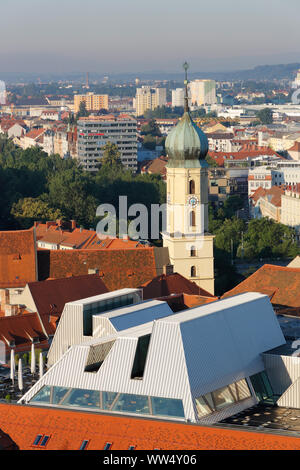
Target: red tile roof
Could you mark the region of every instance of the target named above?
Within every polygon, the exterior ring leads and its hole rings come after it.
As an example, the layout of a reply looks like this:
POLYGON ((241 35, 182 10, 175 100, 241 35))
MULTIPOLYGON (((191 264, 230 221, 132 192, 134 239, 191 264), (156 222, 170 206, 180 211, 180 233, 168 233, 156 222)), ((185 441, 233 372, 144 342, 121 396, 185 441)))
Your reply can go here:
POLYGON ((256 147, 256 150, 243 150, 236 152, 225 152, 209 151, 208 153, 210 157, 214 159, 219 166, 223 166, 226 160, 232 161, 245 160, 255 158, 261 156, 273 156, 281 159, 282 160, 286 160, 285 158, 278 154, 270 148, 262 147, 256 147))
POLYGON ((42 448, 31 446, 38 434, 50 436, 46 448, 48 450, 78 450, 83 440, 89 440, 87 450, 103 450, 107 442, 112 443, 111 450, 128 450, 129 446, 135 445, 136 450, 151 450, 155 449, 170 450, 277 450, 300 450, 300 437, 244 430, 227 429, 222 427, 204 426, 148 419, 114 416, 107 414, 82 412, 8 404, 0 404, 0 427, 18 446, 22 450, 38 450, 42 448))
POLYGON ((283 188, 279 186, 273 186, 269 189, 267 189, 260 187, 258 187, 250 197, 252 198, 255 203, 256 204, 260 198, 267 199, 273 205, 277 207, 281 207, 281 197, 285 192, 283 188))
POLYGON ((300 268, 295 268, 285 267, 266 264, 259 269, 245 280, 229 291, 224 294, 222 298, 230 297, 241 293, 250 292, 259 292, 271 296, 271 300, 272 304, 291 307, 300 307, 300 268))
POLYGON ((209 293, 201 288, 195 283, 187 279, 178 273, 174 273, 167 275, 163 274, 145 283, 141 286, 143 289, 143 299, 150 299, 158 297, 163 297, 168 296, 174 294, 189 294, 193 295, 209 297, 214 297, 209 293))
POLYGON ((14 342, 16 347, 14 348, 16 352, 21 351, 30 350, 33 339, 37 338, 41 343, 47 340, 37 313, 23 313, 25 314, 12 316, 0 317, 0 340, 3 341, 8 352, 10 349, 10 343, 14 342))
POLYGON ((29 230, 13 231, 0 232, 0 287, 13 287, 24 286, 29 282, 38 280, 37 279, 36 250, 34 229, 29 230))
POLYGON ((157 274, 153 247, 143 247, 143 249, 80 250, 44 250, 38 251, 39 279, 44 280, 48 278, 54 279, 88 274, 88 269, 98 269, 101 278, 109 290, 114 290, 122 288, 136 287, 154 278, 157 274))
POLYGON ((44 134, 45 130, 46 129, 31 129, 25 136, 25 137, 30 138, 34 140, 38 139, 40 137, 44 134))
POLYGON ((39 314, 43 315, 50 314, 61 314, 66 303, 77 300, 108 292, 108 290, 99 275, 94 274, 58 279, 35 282, 28 283, 28 286, 39 314))
POLYGON ((191 308, 207 304, 218 300, 218 297, 214 297, 210 296, 208 297, 199 295, 179 294, 171 294, 173 295, 163 297, 159 297, 156 299, 167 302, 169 306, 173 312, 177 312, 185 310, 191 308))

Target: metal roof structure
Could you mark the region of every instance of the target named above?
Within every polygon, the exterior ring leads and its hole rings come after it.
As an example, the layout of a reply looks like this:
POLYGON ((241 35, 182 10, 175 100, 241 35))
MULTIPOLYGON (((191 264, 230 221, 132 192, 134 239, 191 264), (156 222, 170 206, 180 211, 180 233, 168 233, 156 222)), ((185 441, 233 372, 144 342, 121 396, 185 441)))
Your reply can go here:
MULTIPOLYGON (((22 402, 34 404, 36 398, 46 389, 49 406, 64 406, 63 403, 51 402, 50 390, 62 390, 66 393, 91 394, 102 396, 95 410, 108 410, 103 404, 108 395, 115 397, 109 410, 130 413, 131 408, 124 405, 128 400, 137 408, 132 413, 155 415, 154 404, 158 401, 162 411, 156 412, 169 414, 168 405, 172 410, 173 418, 195 422, 214 423, 245 409, 257 403, 257 399, 249 377, 265 370, 262 353, 286 343, 268 297, 258 293, 247 293, 152 320, 120 331, 113 328, 101 337, 86 337, 83 343, 72 346, 22 398, 22 402), (200 413, 201 403, 211 399, 210 393, 213 397, 212 412, 200 413), (236 398, 231 388, 240 383, 240 398, 238 390, 236 398), (144 400, 144 405, 139 407, 137 403, 144 400), (229 391, 234 398, 228 398, 229 391), (182 408, 182 414, 177 410, 182 408), (150 405, 145 404, 148 399, 150 405)), ((149 301, 124 308, 124 321, 127 313, 141 315, 142 308, 156 307, 160 315, 166 312, 164 302, 149 301)), ((105 316, 97 315, 96 318, 117 319, 121 309, 114 312, 107 312, 105 316)))

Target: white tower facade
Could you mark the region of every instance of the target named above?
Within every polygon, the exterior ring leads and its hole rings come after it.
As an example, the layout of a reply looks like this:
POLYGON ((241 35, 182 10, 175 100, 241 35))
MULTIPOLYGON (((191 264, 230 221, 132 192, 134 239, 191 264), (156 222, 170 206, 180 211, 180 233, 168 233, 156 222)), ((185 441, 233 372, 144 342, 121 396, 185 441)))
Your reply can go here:
POLYGON ((208 142, 206 136, 194 123, 189 113, 187 91, 187 79, 186 81, 185 108, 184 115, 178 124, 169 134, 166 140, 166 150, 168 155, 167 174, 167 219, 166 230, 163 234, 163 240, 164 246, 168 247, 170 260, 174 267, 174 271, 195 282, 202 288, 214 295, 214 269, 213 240, 214 236, 208 233, 208 165, 205 159, 208 149, 208 142))

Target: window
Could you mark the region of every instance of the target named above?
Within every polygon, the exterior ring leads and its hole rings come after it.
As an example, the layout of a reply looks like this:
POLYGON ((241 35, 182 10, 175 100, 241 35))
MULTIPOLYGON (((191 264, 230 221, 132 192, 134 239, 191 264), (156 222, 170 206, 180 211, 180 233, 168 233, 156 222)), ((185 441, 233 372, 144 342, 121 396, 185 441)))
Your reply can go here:
POLYGON ((66 394, 70 389, 69 388, 53 386, 52 396, 51 403, 54 404, 58 404, 62 401, 66 394))
POLYGON ((40 390, 31 400, 31 402, 44 403, 50 403, 50 395, 51 387, 49 386, 45 386, 40 389, 40 390))
POLYGON ((104 449, 105 450, 110 450, 112 445, 112 443, 106 443, 104 449))
POLYGON ((190 249, 190 255, 191 257, 195 257, 196 255, 196 249, 193 245, 190 249))
POLYGON ((87 440, 83 440, 79 449, 80 450, 85 450, 87 448, 89 441, 87 440))
POLYGON ((118 394, 115 392, 103 392, 102 395, 102 408, 105 410, 110 410, 110 409, 116 398, 118 394))
POLYGON ((47 444, 49 439, 50 439, 50 436, 46 435, 45 435, 42 440, 40 444, 41 447, 46 447, 47 444))
POLYGON ((195 194, 195 184, 194 180, 191 180, 189 183, 189 194, 195 194))
POLYGON ((182 400, 178 399, 174 399, 155 397, 151 397, 152 411, 153 415, 163 416, 180 417, 184 418, 184 412, 182 400))
POLYGON ((143 378, 146 361, 151 335, 146 335, 138 338, 136 350, 131 376, 132 379, 136 379, 143 378))
POLYGON ((124 394, 120 394, 116 402, 112 408, 113 412, 114 411, 143 414, 150 414, 149 401, 147 396, 140 395, 128 394, 122 393, 124 394))
POLYGON ((196 268, 197 267, 193 266, 191 268, 191 277, 196 277, 196 268))
POLYGON ((48 435, 38 434, 40 435, 37 435, 32 445, 33 446, 37 447, 41 447, 45 448, 50 438, 50 436, 48 435))
POLYGON ((81 389, 73 389, 70 394, 69 393, 63 401, 62 400, 62 405, 87 408, 100 408, 100 391, 81 389))
POLYGON ((129 446, 128 450, 135 450, 135 446, 129 446))
POLYGON ((32 445, 36 446, 39 445, 40 442, 43 436, 44 435, 39 435, 41 434, 37 435, 32 445))
POLYGON ((196 220, 195 213, 196 212, 192 211, 190 213, 190 225, 191 227, 195 227, 196 225, 196 220))
POLYGON ((265 372, 265 371, 262 372, 254 375, 250 377, 251 382, 257 397, 259 401, 261 401, 272 400, 273 398, 274 393, 270 384, 268 377, 265 372))
POLYGON ((239 381, 226 386, 211 392, 205 395, 196 398, 196 406, 199 419, 200 418, 207 415, 224 409, 232 405, 232 404, 240 402, 252 396, 246 380, 244 379, 239 381))

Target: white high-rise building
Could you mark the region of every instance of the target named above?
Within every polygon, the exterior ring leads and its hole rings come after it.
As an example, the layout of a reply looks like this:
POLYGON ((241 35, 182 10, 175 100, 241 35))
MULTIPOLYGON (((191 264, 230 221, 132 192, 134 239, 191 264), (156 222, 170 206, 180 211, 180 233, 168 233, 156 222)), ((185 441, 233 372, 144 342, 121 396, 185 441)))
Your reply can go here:
POLYGON ((136 116, 142 116, 146 110, 153 110, 158 107, 166 105, 166 88, 153 88, 149 86, 142 86, 141 88, 137 88, 136 93, 135 105, 136 109, 136 116))
POLYGON ((214 104, 217 102, 216 93, 216 82, 213 80, 204 80, 196 79, 198 80, 191 81, 189 85, 191 105, 200 106, 208 104, 214 104))
POLYGON ((183 107, 184 105, 184 89, 182 88, 177 88, 173 90, 172 91, 172 107, 183 107))

